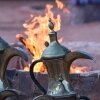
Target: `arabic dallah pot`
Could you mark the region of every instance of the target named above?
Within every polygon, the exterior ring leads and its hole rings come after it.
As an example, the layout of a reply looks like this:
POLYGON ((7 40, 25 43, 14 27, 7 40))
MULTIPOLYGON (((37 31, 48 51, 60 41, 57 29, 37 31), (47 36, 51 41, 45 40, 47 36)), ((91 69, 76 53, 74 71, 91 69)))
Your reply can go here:
POLYGON ((69 75, 70 75, 69 71, 70 73, 70 67, 73 61, 79 58, 89 59, 92 60, 93 58, 89 55, 86 53, 81 52, 77 51, 71 52, 71 51, 60 44, 57 39, 57 34, 54 30, 54 25, 50 19, 49 22, 49 27, 51 31, 49 34, 50 39, 50 43, 46 49, 44 51, 40 59, 33 62, 30 67, 30 75, 32 79, 37 86, 44 94, 45 95, 40 96, 35 98, 34 100, 82 100, 80 99, 85 100, 89 100, 89 98, 84 96, 78 96, 77 93, 76 93, 71 85, 69 75), (44 89, 36 79, 34 75, 33 71, 35 64, 39 63, 37 62, 43 62, 43 63, 46 67, 48 74, 48 87, 47 91, 44 89))
POLYGON ((5 100, 7 97, 12 96, 16 96, 21 93, 19 92, 18 91, 13 89, 9 89, 9 87, 7 83, 6 74, 6 72, 7 66, 11 58, 15 56, 19 56, 26 60, 27 62, 28 60, 28 58, 26 54, 23 49, 19 48, 14 48, 10 47, 10 45, 4 40, 0 37, 0 100, 5 100))

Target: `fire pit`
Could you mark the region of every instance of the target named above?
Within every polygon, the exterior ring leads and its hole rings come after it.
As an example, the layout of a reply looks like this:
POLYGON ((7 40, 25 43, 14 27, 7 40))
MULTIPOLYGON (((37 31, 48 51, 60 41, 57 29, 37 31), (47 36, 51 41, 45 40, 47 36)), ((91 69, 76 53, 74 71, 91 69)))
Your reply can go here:
MULTIPOLYGON (((92 100, 99 100, 100 98, 100 94, 99 96, 100 90, 100 85, 99 87, 100 79, 99 77, 100 73, 99 71, 90 71, 92 72, 88 72, 83 74, 71 74, 70 77, 73 88, 74 86, 75 91, 77 91, 80 95, 84 95, 89 97, 92 100)), ((34 97, 39 95, 42 94, 42 93, 32 81, 30 77, 30 75, 28 71, 18 70, 7 70, 8 79, 10 84, 10 87, 13 88, 14 88, 21 91, 23 94, 20 98, 20 100, 32 100, 34 97)), ((48 74, 46 73, 35 73, 35 75, 38 81, 42 83, 41 84, 46 90, 47 88, 48 78, 48 74)))

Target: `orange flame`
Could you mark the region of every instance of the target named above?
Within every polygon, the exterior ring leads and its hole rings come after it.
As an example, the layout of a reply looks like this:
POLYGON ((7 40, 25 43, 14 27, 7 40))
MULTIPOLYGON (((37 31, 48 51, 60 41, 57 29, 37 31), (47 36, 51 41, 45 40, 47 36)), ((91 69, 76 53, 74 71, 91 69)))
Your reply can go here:
POLYGON ((57 7, 62 10, 63 10, 63 13, 70 13, 70 12, 60 0, 56 0, 57 7))
MULTIPOLYGON (((76 73, 79 74, 77 73, 82 73, 90 71, 90 69, 86 66, 82 66, 72 65, 70 69, 70 73, 72 74, 76 73)), ((40 70, 39 68, 40 72, 47 72, 45 68, 44 67, 43 65, 40 70)), ((28 66, 24 66, 24 71, 29 71, 29 67, 28 66)))
MULTIPOLYGON (((61 24, 61 19, 59 14, 54 17, 54 15, 52 11, 51 10, 53 7, 53 5, 47 4, 46 7, 45 11, 46 11, 44 16, 38 15, 40 16, 33 16, 31 13, 31 17, 33 17, 31 21, 28 23, 24 23, 23 26, 26 30, 25 33, 27 37, 25 38, 21 35, 17 34, 16 36, 26 47, 33 56, 33 59, 31 60, 35 60, 40 59, 42 53, 45 48, 45 43, 46 41, 49 42, 49 38, 48 35, 49 31, 48 24, 48 19, 51 18, 53 22, 55 27, 54 26, 55 31, 56 31, 60 30, 61 24)), ((38 63, 40 64, 37 64, 34 70, 35 72, 46 71, 44 67, 43 63, 38 63)), ((58 7, 63 9, 63 8, 59 6, 61 5, 62 7, 63 3, 61 3, 58 7)), ((58 6, 58 2, 56 2, 57 4, 58 6)), ((58 40, 60 41, 63 39, 58 40)), ((26 66, 25 69, 27 69, 26 66)))
MULTIPOLYGON (((47 4, 46 7, 45 11, 46 11, 44 16, 41 15, 37 16, 33 16, 32 14, 30 15, 32 19, 30 22, 22 24, 24 25, 22 26, 26 29, 25 33, 27 37, 25 39, 21 34, 17 34, 16 36, 25 46, 33 56, 32 62, 33 61, 39 59, 40 59, 42 53, 45 48, 45 43, 46 41, 49 42, 48 32, 49 34, 48 22, 49 18, 51 18, 53 22, 55 27, 54 28, 55 32, 56 31, 60 30, 61 24, 61 18, 59 14, 58 15, 54 15, 52 11, 51 10, 53 7, 53 5, 47 4)), ((65 6, 60 0, 55 0, 58 8, 62 10, 65 14, 65 12, 69 13, 69 11, 65 6)), ((37 72, 46 72, 45 65, 44 67, 43 63, 40 63, 36 64, 34 71, 37 72)), ((83 67, 84 68, 80 68, 73 66, 75 67, 71 67, 71 73, 75 73, 82 72, 87 69, 83 67)), ((24 69, 25 71, 29 71, 29 67, 27 66, 25 66, 24 69)), ((62 38, 60 38, 59 40, 61 43, 62 39, 62 38)))
POLYGON ((59 1, 61 0, 56 0, 57 6, 59 9, 63 9, 64 7, 63 3, 61 2, 59 1))
POLYGON ((24 71, 29 71, 29 67, 28 66, 24 66, 24 71))
POLYGON ((70 69, 70 73, 83 73, 91 70, 86 66, 78 66, 72 65, 70 69))

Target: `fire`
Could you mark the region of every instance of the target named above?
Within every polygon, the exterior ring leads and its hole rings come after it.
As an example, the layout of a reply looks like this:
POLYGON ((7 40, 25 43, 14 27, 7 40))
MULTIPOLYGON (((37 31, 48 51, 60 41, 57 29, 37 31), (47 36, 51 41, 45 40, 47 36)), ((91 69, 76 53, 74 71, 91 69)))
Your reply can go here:
MULTIPOLYGON (((86 66, 82 66, 72 65, 70 69, 70 73, 72 74, 76 73, 79 74, 77 73, 82 73, 90 71, 90 69, 86 66)), ((43 65, 40 70, 39 68, 40 73, 41 72, 47 72, 45 68, 44 67, 43 65)), ((24 66, 24 71, 29 71, 29 67, 28 66, 24 66)), ((36 72, 38 72, 37 70, 36 72)))
POLYGON ((70 12, 60 0, 56 0, 57 7, 62 10, 63 10, 63 13, 67 13, 65 12, 69 13, 70 13, 70 12))
POLYGON ((29 67, 28 66, 24 66, 24 71, 29 71, 29 67))
MULTIPOLYGON (((21 34, 17 34, 16 37, 24 44, 27 49, 32 55, 33 56, 32 61, 39 59, 40 59, 42 53, 45 48, 45 44, 46 40, 48 42, 50 41, 48 35, 49 31, 50 31, 48 27, 48 22, 49 18, 51 18, 53 22, 55 27, 54 28, 55 32, 56 31, 60 30, 61 24, 61 16, 59 14, 55 15, 54 14, 51 10, 52 10, 53 6, 54 5, 48 4, 47 4, 45 9, 45 13, 43 17, 42 15, 35 16, 33 14, 29 15, 31 16, 31 21, 28 22, 23 24, 24 29, 25 27, 25 32, 26 38, 24 38, 21 34)), ((34 69, 34 72, 46 72, 46 69, 42 62, 41 62, 37 64, 36 65, 34 69)), ((55 0, 56 3, 58 8, 62 10, 65 14, 65 12, 69 13, 69 11, 65 6, 60 0, 55 0)), ((76 72, 74 73, 82 72, 84 68, 81 69, 80 67, 80 69, 76 67, 71 67, 71 73, 72 73, 76 72)), ((29 71, 29 66, 25 66, 24 69, 25 71, 29 71)), ((62 38, 60 38, 59 40, 61 43, 62 39, 62 38)))
MULTIPOLYGON (((46 41, 49 42, 48 32, 49 34, 48 22, 49 18, 51 18, 55 26, 54 30, 55 28, 55 32, 56 31, 60 30, 61 24, 61 18, 59 14, 55 16, 51 10, 53 7, 53 5, 49 4, 47 4, 46 7, 45 11, 45 15, 43 16, 41 15, 35 16, 31 14, 31 18, 32 18, 30 22, 26 23, 23 24, 23 27, 27 30, 25 31, 26 37, 25 39, 21 34, 17 34, 16 36, 25 46, 33 56, 32 62, 33 61, 39 59, 40 59, 42 53, 45 48, 45 43, 46 41)), ((42 64, 44 63, 40 63, 36 65, 34 71, 37 72, 43 71, 42 72, 46 71, 45 66, 42 64)), ((64 5, 58 0, 56 0, 56 1, 58 8, 59 8, 63 10, 65 9, 64 5), (57 4, 60 3, 59 5, 57 4)), ((60 38, 59 41, 62 41, 62 38, 60 38)), ((26 69, 28 68, 24 67, 26 71, 26 69)))
POLYGON ((70 73, 83 73, 91 70, 86 66, 78 66, 72 65, 70 71, 70 73))

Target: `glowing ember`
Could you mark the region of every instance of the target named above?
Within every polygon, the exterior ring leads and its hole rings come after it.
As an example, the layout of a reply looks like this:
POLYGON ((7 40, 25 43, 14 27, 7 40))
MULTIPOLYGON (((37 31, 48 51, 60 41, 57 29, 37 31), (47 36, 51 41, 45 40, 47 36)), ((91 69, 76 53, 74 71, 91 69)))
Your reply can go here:
POLYGON ((84 66, 78 66, 72 65, 70 71, 70 73, 82 73, 90 71, 90 69, 88 67, 84 66))
MULTIPOLYGON (((49 39, 48 34, 50 30, 49 31, 48 22, 49 18, 51 18, 53 22, 55 27, 54 28, 55 32, 56 31, 60 30, 61 24, 61 19, 59 13, 58 15, 54 15, 52 11, 51 10, 53 7, 53 5, 47 4, 46 7, 45 11, 45 15, 43 17, 42 15, 34 16, 31 14, 31 16, 32 20, 30 22, 26 23, 23 24, 23 27, 27 30, 25 31, 26 37, 25 39, 21 34, 17 34, 16 37, 24 44, 27 49, 33 56, 32 61, 39 59, 40 59, 42 53, 45 48, 45 43, 46 41, 49 42, 49 39)), ((87 68, 83 67, 79 67, 73 66, 71 68, 71 73, 78 73, 85 72, 85 69, 87 72, 87 68)), ((46 72, 45 65, 44 67, 43 63, 40 63, 36 64, 36 65, 34 69, 34 72, 46 72)), ((55 0, 58 8, 62 10, 65 14, 65 12, 69 13, 69 11, 63 4, 60 0, 55 0)), ((25 66, 24 69, 25 71, 29 71, 29 67, 27 66, 25 66)), ((59 40, 61 43, 62 39, 62 38, 60 38, 59 40)))
MULTIPOLYGON (((87 66, 76 66, 76 65, 72 65, 70 71, 71 74, 77 73, 78 74, 78 73, 84 73, 84 72, 87 72, 91 70, 87 66)), ((40 72, 47 72, 46 69, 44 68, 44 66, 41 67, 41 69, 39 69, 40 70, 40 72)), ((24 67, 24 71, 29 71, 29 67, 27 66, 24 67)), ((38 72, 37 70, 36 72, 38 72)), ((38 69, 37 69, 38 70, 38 69)))
POLYGON ((24 71, 29 71, 29 67, 28 66, 24 66, 24 71))

